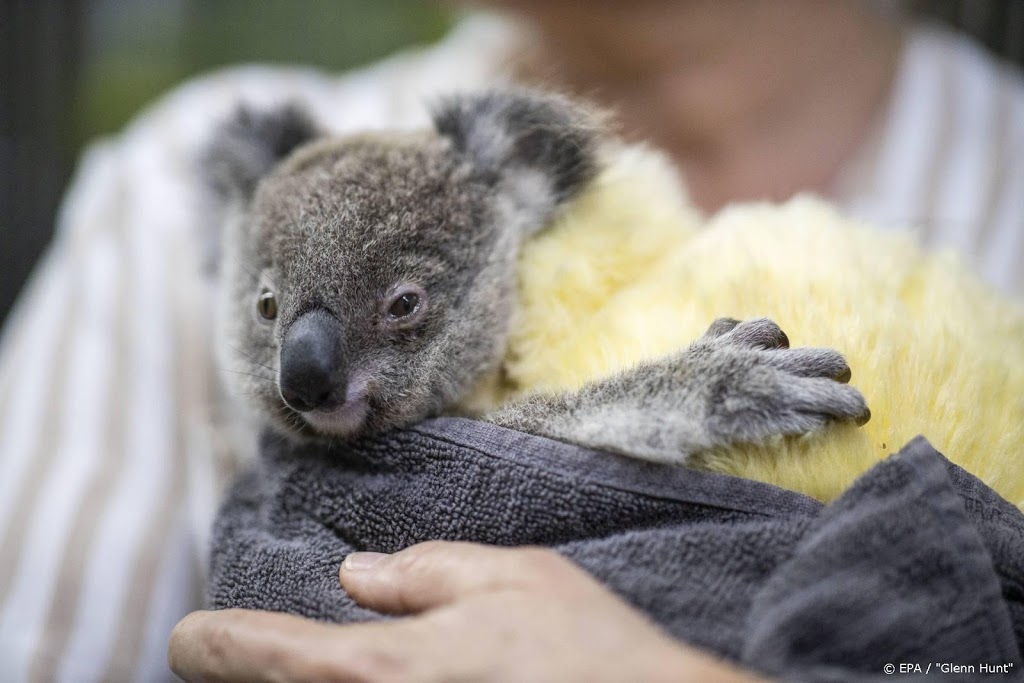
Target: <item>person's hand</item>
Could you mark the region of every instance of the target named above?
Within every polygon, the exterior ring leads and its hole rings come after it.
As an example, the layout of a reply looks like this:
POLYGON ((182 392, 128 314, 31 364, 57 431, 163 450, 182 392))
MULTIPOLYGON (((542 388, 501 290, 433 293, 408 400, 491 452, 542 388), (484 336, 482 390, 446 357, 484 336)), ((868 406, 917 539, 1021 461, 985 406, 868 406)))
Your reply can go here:
POLYGON ((360 604, 387 614, 414 615, 403 619, 339 626, 277 613, 241 610, 193 613, 179 622, 170 639, 169 660, 172 670, 186 680, 291 681, 320 680, 369 681, 511 680, 518 681, 656 681, 749 681, 754 679, 704 654, 675 642, 585 573, 554 552, 532 548, 507 549, 462 543, 430 542, 393 554, 353 553, 340 568, 341 585, 360 604))

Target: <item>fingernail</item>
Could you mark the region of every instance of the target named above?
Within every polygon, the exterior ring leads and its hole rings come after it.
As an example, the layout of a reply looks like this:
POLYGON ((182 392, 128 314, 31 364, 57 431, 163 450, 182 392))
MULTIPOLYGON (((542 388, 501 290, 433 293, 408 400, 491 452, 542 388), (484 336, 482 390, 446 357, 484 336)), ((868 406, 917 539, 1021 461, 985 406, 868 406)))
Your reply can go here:
POLYGON ((342 568, 349 571, 367 570, 389 555, 384 553, 372 552, 355 552, 346 556, 342 564, 342 568))

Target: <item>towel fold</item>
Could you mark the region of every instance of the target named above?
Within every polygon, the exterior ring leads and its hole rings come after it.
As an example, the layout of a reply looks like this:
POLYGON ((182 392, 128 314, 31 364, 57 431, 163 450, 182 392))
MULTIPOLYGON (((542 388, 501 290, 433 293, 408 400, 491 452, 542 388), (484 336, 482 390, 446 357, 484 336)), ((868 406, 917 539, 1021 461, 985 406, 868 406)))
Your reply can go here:
POLYGON ((337 570, 346 554, 358 550, 393 552, 421 541, 439 539, 553 547, 598 578, 677 637, 753 669, 789 680, 869 680, 887 678, 884 665, 971 665, 1012 663, 1007 680, 1024 675, 1024 516, 976 478, 946 460, 921 437, 873 468, 829 506, 799 494, 754 481, 623 458, 459 418, 440 418, 410 429, 331 448, 295 445, 266 434, 258 467, 239 479, 215 525, 209 593, 211 606, 278 610, 342 623, 381 617, 355 604, 338 585, 337 570))

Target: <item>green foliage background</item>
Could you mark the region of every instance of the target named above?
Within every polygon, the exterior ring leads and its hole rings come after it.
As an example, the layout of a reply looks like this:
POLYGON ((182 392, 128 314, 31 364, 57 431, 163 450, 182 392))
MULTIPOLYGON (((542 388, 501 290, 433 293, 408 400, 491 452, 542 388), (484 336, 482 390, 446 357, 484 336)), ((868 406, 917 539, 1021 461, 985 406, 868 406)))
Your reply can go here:
POLYGON ((374 61, 403 47, 437 41, 450 27, 454 17, 437 3, 418 0, 180 0, 173 2, 123 0, 106 3, 102 12, 92 12, 92 39, 81 65, 74 105, 71 147, 76 149, 95 136, 118 131, 143 106, 188 77, 226 65, 255 62, 311 65, 331 71, 341 71, 374 61))

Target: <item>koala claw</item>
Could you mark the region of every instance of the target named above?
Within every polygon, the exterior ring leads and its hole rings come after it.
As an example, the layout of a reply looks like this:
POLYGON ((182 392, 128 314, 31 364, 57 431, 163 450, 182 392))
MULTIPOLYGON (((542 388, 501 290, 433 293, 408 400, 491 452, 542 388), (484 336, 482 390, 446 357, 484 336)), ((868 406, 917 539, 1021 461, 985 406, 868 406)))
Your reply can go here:
POLYGON ((706 374, 718 374, 720 379, 709 405, 711 431, 726 441, 760 440, 775 434, 796 435, 820 428, 831 421, 851 421, 863 426, 871 417, 861 392, 847 385, 853 374, 841 353, 826 348, 789 348, 789 339, 774 321, 762 318, 743 322, 723 318, 715 321, 704 336, 695 343, 694 349, 710 366, 719 368, 706 374))
POLYGON ((837 374, 831 378, 835 381, 844 384, 848 384, 852 378, 852 371, 848 365, 847 367, 837 374))
POLYGON ((722 336, 732 331, 735 327, 739 325, 741 321, 733 318, 725 317, 715 319, 703 336, 704 340, 714 339, 722 336))
POLYGON ((729 318, 720 318, 713 322, 700 341, 737 346, 746 348, 767 349, 787 349, 790 345, 788 337, 782 329, 774 322, 766 318, 760 318, 742 322, 729 318))
POLYGON ((845 385, 852 379, 852 371, 845 359, 840 353, 831 349, 811 347, 776 351, 761 352, 762 359, 765 363, 786 373, 801 377, 823 377, 845 385))
POLYGON ((862 395, 854 388, 840 384, 831 379, 819 377, 801 377, 796 379, 792 393, 793 407, 798 410, 818 413, 827 419, 855 422, 859 426, 866 424, 870 417, 870 412, 862 395))
POLYGON ((754 362, 739 385, 719 388, 721 392, 710 408, 709 424, 719 443, 744 442, 757 442, 775 435, 799 435, 822 428, 832 421, 849 421, 863 426, 870 418, 870 412, 862 395, 854 388, 827 377, 798 375, 754 362))

